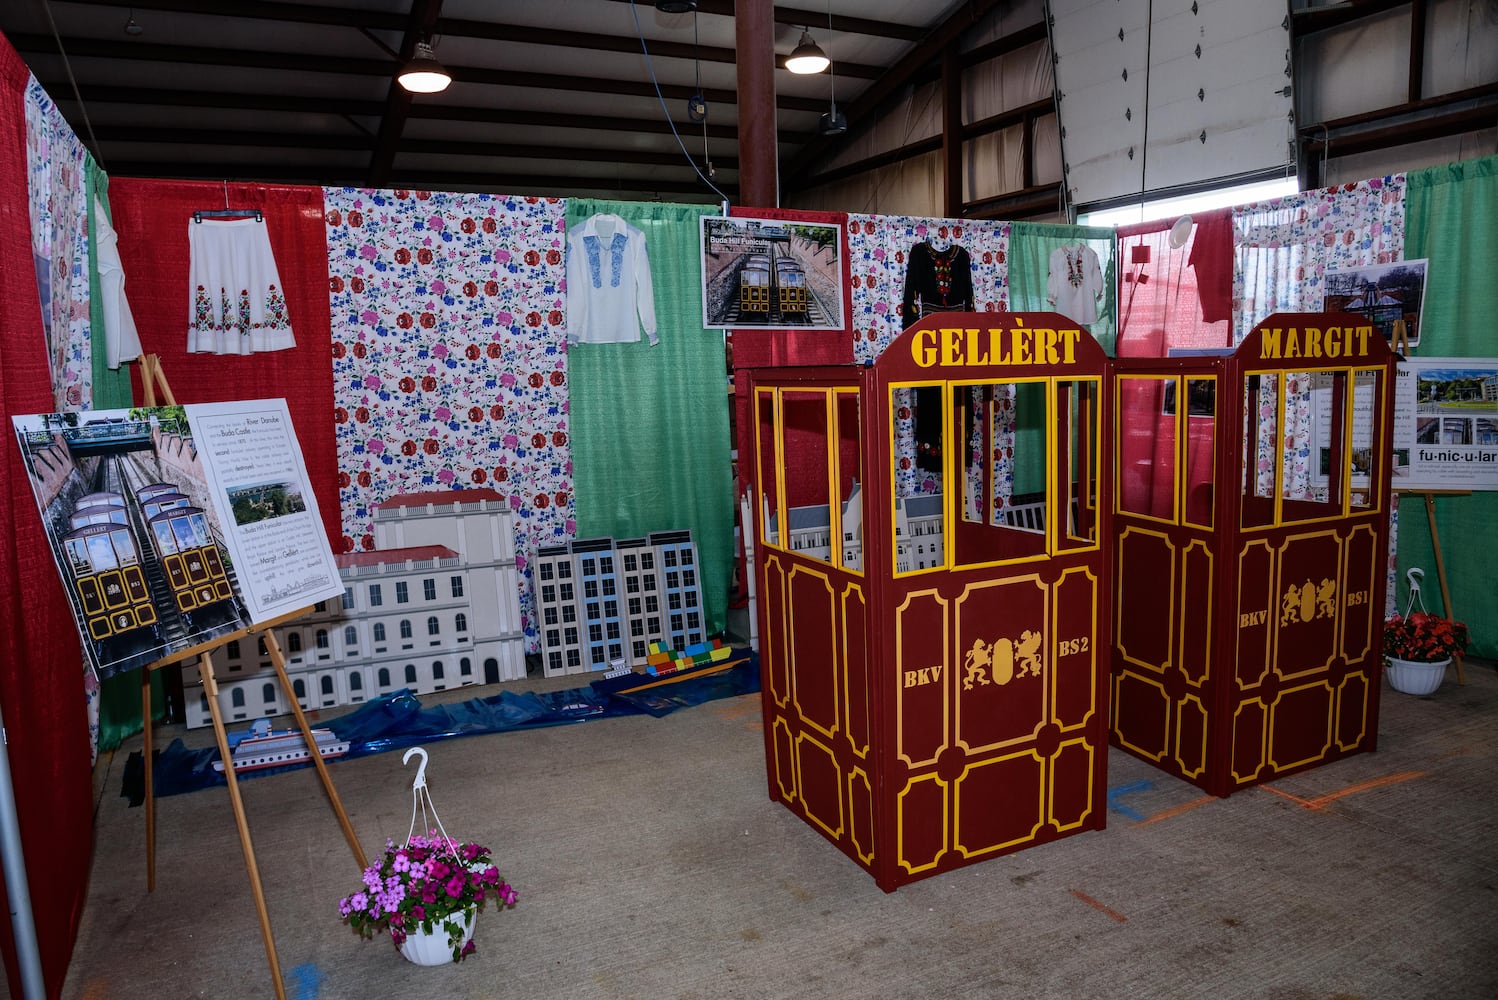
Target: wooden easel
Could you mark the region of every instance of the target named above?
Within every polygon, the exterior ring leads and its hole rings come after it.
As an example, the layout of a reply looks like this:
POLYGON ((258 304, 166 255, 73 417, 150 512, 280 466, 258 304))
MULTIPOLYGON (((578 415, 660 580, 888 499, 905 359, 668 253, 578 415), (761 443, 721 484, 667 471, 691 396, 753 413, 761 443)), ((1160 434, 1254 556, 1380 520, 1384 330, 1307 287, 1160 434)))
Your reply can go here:
MULTIPOLYGON (((351 850, 361 870, 368 866, 366 857, 345 811, 288 676, 284 657, 272 628, 308 614, 313 609, 304 608, 180 651, 150 664, 141 671, 144 772, 144 802, 146 810, 147 866, 147 890, 154 891, 155 861, 155 833, 150 671, 196 657, 199 673, 207 699, 241 845, 277 1000, 285 1000, 285 991, 251 838, 223 721, 212 664, 212 652, 232 641, 252 636, 263 639, 281 685, 288 698, 312 760, 351 850)), ((176 404, 161 369, 158 355, 144 355, 141 364, 144 406, 156 406, 156 388, 159 384, 167 406, 176 404)))
MULTIPOLYGON (((1463 490, 1412 490, 1406 491, 1395 489, 1396 495, 1423 494, 1443 608, 1442 615, 1447 618, 1454 618, 1435 515, 1434 504, 1434 496, 1469 496, 1471 491, 1463 490)), ((1452 659, 1459 685, 1465 685, 1463 667, 1463 654, 1457 653, 1452 659)))

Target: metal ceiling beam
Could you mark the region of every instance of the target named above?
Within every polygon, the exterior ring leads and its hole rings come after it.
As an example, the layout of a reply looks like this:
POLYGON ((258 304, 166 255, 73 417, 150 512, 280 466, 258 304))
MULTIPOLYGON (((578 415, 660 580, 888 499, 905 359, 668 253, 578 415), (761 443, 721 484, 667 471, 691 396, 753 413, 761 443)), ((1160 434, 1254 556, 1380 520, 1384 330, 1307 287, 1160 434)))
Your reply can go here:
MULTIPOLYGON (((141 128, 126 126, 104 126, 94 129, 99 142, 159 144, 195 148, 231 146, 263 148, 343 150, 362 152, 373 151, 376 137, 350 134, 263 132, 207 129, 141 128)), ((397 145, 397 153, 433 154, 595 162, 612 162, 666 166, 684 166, 681 152, 615 148, 611 149, 549 145, 519 145, 514 143, 402 138, 397 145)), ((715 157, 713 161, 716 167, 733 170, 738 168, 737 157, 715 157)))
MULTIPOLYGON (((939 59, 948 46, 1000 4, 1001 0, 967 0, 945 20, 934 28, 886 74, 868 87, 846 107, 845 112, 850 122, 871 116, 878 107, 905 87, 932 62, 939 59)), ((791 160, 784 173, 785 177, 795 183, 801 182, 810 163, 831 148, 834 140, 818 136, 803 146, 791 160)))
POLYGON ((264 2, 260 0, 68 0, 69 5, 104 7, 142 11, 149 10, 296 23, 329 25, 400 32, 406 27, 407 15, 399 13, 370 10, 357 7, 335 7, 298 3, 264 2))
MULTIPOLYGON (((697 181, 670 181, 658 178, 618 179, 468 172, 394 170, 390 182, 390 187, 418 187, 434 190, 461 191, 496 188, 503 192, 560 196, 576 190, 612 190, 702 195, 706 201, 717 198, 697 181)), ((363 167, 331 167, 327 165, 250 164, 226 162, 142 161, 111 161, 111 177, 142 177, 154 179, 187 179, 298 183, 322 186, 363 186, 363 167)), ((721 183, 717 185, 732 195, 737 189, 737 185, 721 183)))
MULTIPOLYGON (((127 87, 83 83, 78 87, 83 100, 89 105, 106 104, 269 111, 293 114, 377 117, 383 112, 383 102, 268 95, 255 93, 127 87)), ((38 80, 60 105, 71 104, 74 96, 67 80, 61 76, 38 76, 38 80)))
MULTIPOLYGON (((920 27, 839 15, 832 15, 832 30, 838 33, 852 33, 911 41, 919 40, 926 32, 920 27)), ((826 28, 828 24, 827 11, 791 8, 777 5, 773 9, 773 18, 776 23, 799 27, 826 28)), ((699 14, 733 17, 735 13, 735 0, 697 0, 697 9, 699 14)), ((620 3, 629 3, 633 0, 613 0, 620 3)))
MULTIPOLYGON (((79 90, 88 105, 107 104, 271 111, 297 115, 379 118, 385 105, 375 101, 354 101, 209 91, 189 91, 85 85, 79 90)), ((608 116, 559 114, 510 109, 423 103, 412 107, 409 117, 414 120, 453 121, 610 132, 671 134, 671 124, 663 119, 617 118, 608 116)), ((39 78, 44 88, 63 105, 72 104, 72 92, 65 78, 39 78)), ((708 123, 707 132, 709 139, 737 140, 736 126, 708 123)), ((776 141, 793 145, 807 140, 812 132, 781 129, 776 141)), ((675 130, 685 139, 702 135, 702 124, 678 120, 675 130)))
POLYGON ((1411 0, 1344 0, 1344 2, 1323 6, 1298 8, 1291 11, 1294 32, 1298 37, 1333 28, 1397 8, 1408 5, 1411 0))
MULTIPOLYGON (((146 61, 196 66, 229 66, 303 73, 314 72, 362 76, 391 77, 399 63, 388 58, 370 59, 321 55, 313 57, 301 54, 166 44, 73 36, 61 38, 63 49, 70 58, 97 58, 137 62, 146 61)), ((22 56, 30 54, 57 55, 57 41, 49 35, 20 33, 6 36, 22 56)))
MULTIPOLYGON (((395 76, 391 75, 388 85, 387 97, 370 163, 367 185, 373 188, 385 187, 412 104, 413 94, 402 87, 395 76)), ((402 66, 413 57, 416 45, 430 39, 433 28, 440 14, 443 0, 412 0, 407 22, 399 50, 399 62, 402 66)))

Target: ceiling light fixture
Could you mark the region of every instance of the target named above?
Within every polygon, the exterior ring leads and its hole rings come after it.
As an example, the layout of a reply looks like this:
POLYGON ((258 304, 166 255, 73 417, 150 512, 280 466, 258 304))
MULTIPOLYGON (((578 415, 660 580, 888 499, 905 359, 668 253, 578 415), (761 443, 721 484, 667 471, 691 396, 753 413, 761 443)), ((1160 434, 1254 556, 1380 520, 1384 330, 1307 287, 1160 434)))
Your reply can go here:
POLYGON ((412 59, 402 67, 398 79, 399 84, 406 90, 413 93, 437 93, 447 89, 453 78, 436 59, 430 42, 421 41, 416 43, 412 59))
POLYGON ((697 8, 696 0, 658 0, 655 4, 656 9, 664 13, 677 14, 695 12, 697 8))
MULTIPOLYGON (((828 53, 828 63, 830 90, 830 111, 820 116, 818 130, 821 136, 835 136, 845 133, 848 127, 845 115, 838 111, 835 100, 835 71, 828 53)), ((832 29, 831 0, 828 0, 828 25, 829 51, 831 46, 832 29)))
POLYGON ((825 53, 815 42, 807 29, 803 28, 803 32, 799 43, 787 59, 785 65, 787 69, 793 73, 804 75, 820 73, 829 66, 830 61, 825 53))
POLYGON ((143 33, 143 27, 136 21, 132 8, 129 13, 128 19, 123 29, 126 35, 137 36, 143 33))

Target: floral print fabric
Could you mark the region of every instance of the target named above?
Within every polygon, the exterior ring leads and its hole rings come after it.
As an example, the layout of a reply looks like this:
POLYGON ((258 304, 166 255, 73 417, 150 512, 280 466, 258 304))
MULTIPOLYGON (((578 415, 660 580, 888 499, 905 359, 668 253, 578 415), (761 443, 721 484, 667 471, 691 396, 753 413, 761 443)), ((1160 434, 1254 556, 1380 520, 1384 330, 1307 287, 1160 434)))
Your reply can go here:
POLYGON ((55 404, 58 412, 86 410, 92 403, 92 361, 90 337, 86 150, 35 77, 29 78, 25 94, 25 115, 27 127, 28 191, 32 239, 55 404))
MULTIPOLYGON (((929 240, 946 241, 966 247, 971 263, 974 310, 996 311, 1008 308, 1007 261, 1010 227, 1005 223, 893 216, 849 215, 847 226, 847 248, 851 271, 849 296, 855 363, 873 362, 905 328, 902 298, 912 246, 929 240)), ((915 425, 909 400, 897 404, 895 440, 897 496, 904 497, 937 490, 935 478, 915 466, 915 425)), ((1008 496, 1012 473, 1000 448, 992 479, 1000 495, 1008 496)))
POLYGON ((1325 272, 1353 266, 1389 263, 1403 259, 1405 231, 1404 203, 1405 175, 1397 174, 1240 206, 1232 211, 1235 259, 1234 282, 1235 344, 1261 320, 1276 311, 1321 311, 1323 301, 1325 272))
MULTIPOLYGON (((1323 305, 1325 272, 1355 266, 1389 263, 1404 258, 1404 174, 1396 174, 1246 205, 1233 209, 1235 261, 1234 282, 1235 344, 1261 320, 1277 311, 1320 311, 1323 305)), ((1287 380, 1284 481, 1287 498, 1310 496, 1310 388, 1293 377, 1287 380)), ((1255 464, 1259 495, 1273 494, 1272 441, 1259 437, 1255 464)))
POLYGON ((530 592, 531 558, 537 546, 557 543, 574 534, 564 313, 564 203, 556 199, 347 189, 325 189, 343 540, 344 550, 373 547, 372 507, 398 493, 484 487, 508 496, 515 518, 522 617, 529 651, 538 651, 536 618, 530 592))

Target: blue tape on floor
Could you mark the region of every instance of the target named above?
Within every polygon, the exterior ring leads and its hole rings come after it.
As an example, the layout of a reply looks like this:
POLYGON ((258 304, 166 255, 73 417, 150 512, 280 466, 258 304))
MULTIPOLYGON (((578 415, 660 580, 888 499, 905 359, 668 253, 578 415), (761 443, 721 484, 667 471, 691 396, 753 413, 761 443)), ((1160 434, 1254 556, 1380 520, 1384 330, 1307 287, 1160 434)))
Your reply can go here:
POLYGON ((1144 815, 1120 803, 1119 799, 1126 795, 1149 790, 1153 787, 1153 782, 1145 780, 1126 784, 1109 790, 1106 799, 1108 808, 1136 821, 1145 819, 1144 815))

